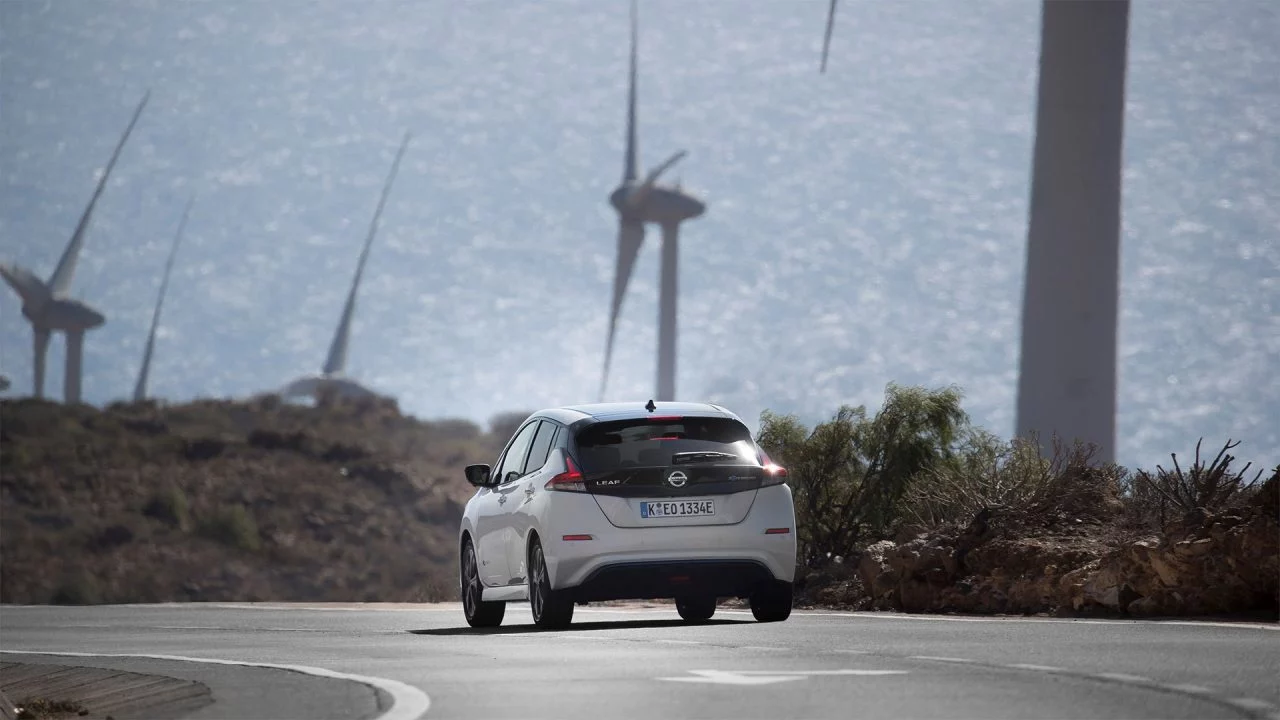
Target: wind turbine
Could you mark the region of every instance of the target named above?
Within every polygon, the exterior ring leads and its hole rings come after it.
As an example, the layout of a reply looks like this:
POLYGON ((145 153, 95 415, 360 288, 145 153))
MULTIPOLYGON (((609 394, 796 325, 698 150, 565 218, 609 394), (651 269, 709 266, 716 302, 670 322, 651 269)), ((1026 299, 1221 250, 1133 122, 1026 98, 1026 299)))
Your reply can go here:
POLYGON ((333 397, 357 398, 377 396, 376 393, 344 375, 353 318, 359 286, 371 245, 378 229, 381 215, 400 164, 411 138, 410 133, 406 132, 381 193, 363 248, 359 257, 356 272, 326 361, 320 374, 300 377, 287 385, 281 393, 285 398, 311 396, 318 402, 333 397))
MULTIPOLYGON (((1069 442, 1079 440, 1097 445, 1097 458, 1113 462, 1115 450, 1116 378, 1122 153, 1129 0, 1044 0, 1042 4, 1042 37, 1022 323, 1020 369, 1015 430, 1018 435, 1058 436, 1069 442)), ((826 36, 830 37, 836 1, 832 0, 826 36)))
POLYGON ((670 401, 675 399, 679 226, 681 222, 700 216, 705 210, 705 203, 678 187, 657 185, 658 178, 687 154, 682 149, 653 169, 641 180, 638 173, 638 147, 636 126, 638 29, 636 1, 631 2, 631 42, 625 159, 622 183, 608 198, 619 214, 618 252, 600 395, 604 399, 618 318, 629 280, 645 235, 645 223, 656 223, 662 228, 662 239, 657 372, 657 400, 670 401))
POLYGON ((32 325, 34 342, 33 395, 42 399, 47 348, 52 333, 60 331, 66 335, 66 355, 64 389, 65 403, 76 403, 80 401, 84 333, 105 323, 105 317, 84 302, 66 297, 95 206, 104 189, 114 167, 149 98, 149 89, 144 95, 115 149, 76 228, 53 273, 46 283, 29 270, 15 264, 0 263, 0 274, 22 299, 22 314, 32 325))
POLYGON ((143 360, 135 387, 133 398, 134 402, 142 402, 146 396, 149 373, 158 326, 171 272, 175 259, 195 197, 193 193, 186 206, 183 213, 166 263, 148 336, 145 347, 143 360))

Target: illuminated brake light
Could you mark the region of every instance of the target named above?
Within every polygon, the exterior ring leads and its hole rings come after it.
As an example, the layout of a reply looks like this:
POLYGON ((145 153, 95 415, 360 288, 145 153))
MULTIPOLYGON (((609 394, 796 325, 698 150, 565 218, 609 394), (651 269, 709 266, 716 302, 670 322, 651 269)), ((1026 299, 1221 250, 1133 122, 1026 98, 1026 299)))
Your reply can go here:
POLYGON ((781 528, 770 528, 765 531, 765 534, 769 535, 780 534, 790 534, 791 530, 787 527, 783 527, 781 528))
POLYGON ((570 455, 565 454, 566 471, 554 476, 544 485, 544 489, 552 491, 586 492, 585 478, 570 455))
POLYGON ((650 422, 677 422, 683 420, 683 416, 648 416, 647 419, 650 422))
POLYGON ((589 541, 593 539, 591 535, 587 534, 574 534, 570 535, 562 535, 562 541, 589 541))
POLYGON ((762 463, 764 474, 761 485, 766 486, 783 484, 786 480, 788 476, 788 471, 783 467, 774 463, 765 451, 761 448, 760 453, 761 465, 762 463))

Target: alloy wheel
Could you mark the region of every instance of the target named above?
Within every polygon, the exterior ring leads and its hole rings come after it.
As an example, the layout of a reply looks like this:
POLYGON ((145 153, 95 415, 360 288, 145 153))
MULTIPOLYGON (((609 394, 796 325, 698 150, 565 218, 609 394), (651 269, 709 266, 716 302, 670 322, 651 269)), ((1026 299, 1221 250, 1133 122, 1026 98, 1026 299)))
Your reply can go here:
POLYGON ((531 608, 535 621, 542 616, 545 604, 545 599, 543 593, 543 584, 545 580, 545 563, 542 550, 539 544, 534 546, 530 564, 530 576, 531 580, 530 597, 531 608))
POLYGON ((468 618, 474 618, 479 604, 481 591, 474 550, 468 545, 464 560, 464 580, 463 597, 464 611, 468 618))

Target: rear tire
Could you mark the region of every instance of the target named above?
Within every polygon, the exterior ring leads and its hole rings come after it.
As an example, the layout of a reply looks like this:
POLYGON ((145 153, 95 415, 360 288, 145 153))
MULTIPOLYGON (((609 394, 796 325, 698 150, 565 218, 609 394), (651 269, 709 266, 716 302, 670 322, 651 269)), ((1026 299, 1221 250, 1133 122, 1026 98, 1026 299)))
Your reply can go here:
POLYGON ((716 609, 716 598, 712 596, 690 596, 676 598, 676 608, 681 618, 687 622, 704 622, 712 617, 716 609))
POLYGON ((463 546, 461 562, 461 592, 465 618, 471 627, 482 628, 499 626, 504 618, 506 602, 486 602, 482 600, 483 586, 479 577, 475 551, 469 539, 463 546))
POLYGON ((753 615, 758 622, 777 622, 786 620, 791 613, 793 598, 793 587, 791 582, 774 581, 760 585, 750 596, 750 604, 753 615))
POLYGON ((529 598, 535 626, 544 629, 557 629, 566 627, 571 623, 574 610, 573 598, 569 593, 551 589, 543 550, 538 540, 534 539, 529 550, 529 598))

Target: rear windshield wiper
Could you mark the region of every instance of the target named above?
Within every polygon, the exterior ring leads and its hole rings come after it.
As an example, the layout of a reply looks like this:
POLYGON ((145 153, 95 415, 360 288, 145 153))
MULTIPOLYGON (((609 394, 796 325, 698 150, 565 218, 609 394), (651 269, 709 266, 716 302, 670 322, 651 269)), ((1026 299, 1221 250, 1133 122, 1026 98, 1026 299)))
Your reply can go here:
POLYGON ((687 452, 675 453, 672 457, 672 464, 694 463, 715 461, 729 459, 739 459, 736 454, 714 451, 693 451, 687 452))

